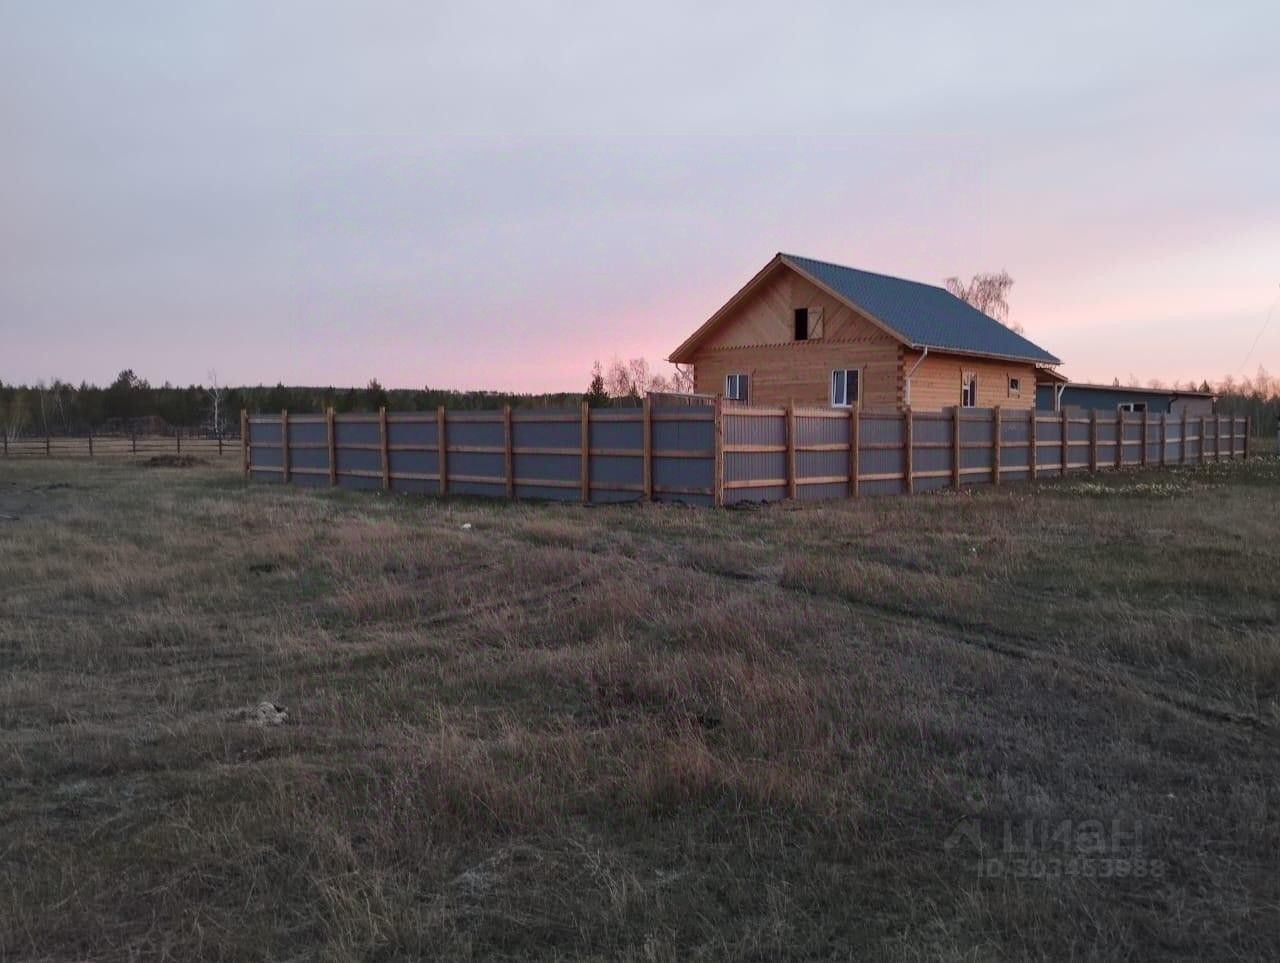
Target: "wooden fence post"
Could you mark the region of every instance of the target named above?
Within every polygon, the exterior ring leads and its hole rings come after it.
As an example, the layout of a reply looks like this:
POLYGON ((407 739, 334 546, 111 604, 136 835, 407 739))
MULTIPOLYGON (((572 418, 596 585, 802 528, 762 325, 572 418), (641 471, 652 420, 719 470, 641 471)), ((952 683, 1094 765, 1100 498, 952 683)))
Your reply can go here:
POLYGON ((1029 480, 1034 481, 1037 477, 1038 443, 1038 415, 1036 409, 1032 408, 1029 413, 1028 433, 1029 459, 1029 480))
POLYGON ((1199 419, 1198 458, 1198 463, 1201 465, 1205 464, 1206 458, 1205 446, 1206 440, 1207 420, 1203 414, 1199 419))
POLYGON ((580 437, 581 444, 580 467, 581 501, 584 505, 590 503, 590 409, 588 403, 583 401, 580 408, 580 437))
POLYGON ((281 412, 281 454, 283 482, 287 484, 290 480, 290 447, 288 413, 287 408, 281 412))
POLYGON ((1098 469, 1098 426, 1097 409, 1091 409, 1090 414, 1089 437, 1089 445, 1090 449, 1089 458, 1089 473, 1097 473, 1098 469))
POLYGON ((328 472, 331 487, 336 487, 338 483, 337 470, 335 409, 329 406, 326 410, 326 437, 328 472))
POLYGON ((850 478, 848 491, 850 497, 859 497, 860 447, 860 427, 861 417, 860 402, 850 408, 849 443, 848 465, 850 478))
POLYGON ((386 407, 382 405, 379 409, 379 433, 381 464, 382 486, 384 491, 391 491, 391 471, 388 428, 386 407))
POLYGON ((242 469, 245 480, 249 480, 250 474, 250 424, 247 409, 242 408, 240 422, 242 469))
POLYGON ((1116 440, 1115 463, 1116 469, 1121 469, 1124 465, 1124 454, 1125 432, 1126 423, 1123 411, 1118 409, 1116 419, 1116 440))
POLYGON ((45 430, 45 451, 46 457, 49 457, 51 452, 50 439, 48 426, 46 421, 45 430))
POLYGON ((1221 462, 1222 446, 1221 447, 1222 433, 1222 420, 1221 416, 1215 414, 1214 423, 1215 421, 1215 463, 1221 462))
POLYGON ((1144 468, 1148 466, 1149 424, 1149 412, 1145 407, 1142 414, 1142 440, 1140 465, 1144 468))
POLYGON ((914 493, 914 464, 913 451, 914 447, 913 432, 913 416, 910 405, 903 410, 904 430, 904 478, 906 493, 914 493))
POLYGON ((443 497, 448 491, 447 425, 447 415, 445 407, 442 405, 437 407, 437 461, 439 493, 443 497))
POLYGON ((652 458, 652 411, 651 396, 646 392, 642 405, 642 436, 643 484, 643 496, 645 501, 653 501, 652 458))
POLYGON ((182 450, 181 441, 181 426, 179 426, 175 429, 176 447, 176 452, 180 455, 182 450))
POLYGON ((88 426, 88 444, 89 456, 92 460, 94 456, 94 449, 93 442, 92 427, 88 426))
POLYGON ((961 406, 957 405, 953 409, 953 416, 952 423, 953 427, 952 450, 952 488, 958 491, 961 485, 961 406))
POLYGON ((1179 465, 1185 465, 1188 460, 1188 417, 1187 410, 1184 406, 1181 413, 1180 442, 1180 452, 1179 465))
POLYGON ((1229 460, 1234 462, 1236 453, 1236 417, 1234 414, 1230 416, 1229 451, 1229 460))
POLYGON ((1252 436, 1251 429, 1251 416, 1246 416, 1245 421, 1245 432, 1243 458, 1246 462, 1251 454, 1251 440, 1252 436))
POLYGON ((220 427, 216 429, 216 435, 218 443, 218 452, 220 458, 223 454, 223 433, 220 427))
POLYGON ((1061 464, 1060 475, 1066 477, 1068 470, 1069 454, 1070 423, 1067 409, 1063 408, 1061 415, 1061 449, 1060 458, 1061 464))
POLYGON ((512 417, 512 410, 510 404, 505 404, 503 413, 504 421, 504 467, 506 479, 506 495, 508 499, 514 499, 515 495, 512 417))
POLYGON ((1167 425, 1167 412, 1161 412, 1160 435, 1160 456, 1159 463, 1161 467, 1167 466, 1167 442, 1168 438, 1167 425))
POLYGON ((794 406, 794 400, 789 400, 786 409, 786 465, 787 497, 794 501, 797 497, 796 460, 796 422, 794 406))
POLYGON ((1002 408, 998 404, 993 410, 992 428, 993 432, 992 449, 992 485, 999 485, 1002 467, 1002 408))
POLYGON ((713 506, 718 507, 724 506, 725 494, 725 462, 723 420, 723 397, 720 393, 715 396, 713 419, 713 506))
POLYGON ((130 424, 130 433, 131 455, 137 455, 136 442, 136 424, 130 424))

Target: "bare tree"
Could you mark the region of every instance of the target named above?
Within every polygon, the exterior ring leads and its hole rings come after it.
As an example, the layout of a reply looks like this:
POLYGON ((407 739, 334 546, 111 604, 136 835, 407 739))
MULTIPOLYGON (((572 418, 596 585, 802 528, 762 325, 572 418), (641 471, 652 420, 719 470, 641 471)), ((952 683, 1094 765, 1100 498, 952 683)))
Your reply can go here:
MULTIPOLYGON (((616 399, 623 398, 639 399, 649 392, 684 392, 692 390, 692 377, 690 373, 676 368, 671 375, 653 372, 647 360, 641 357, 623 361, 615 357, 603 373, 604 386, 609 396, 616 399)), ((600 369, 598 364, 593 371, 600 369)))
POLYGON ((999 272, 975 273, 967 284, 954 275, 943 280, 945 288, 952 294, 1018 333, 1023 333, 1023 328, 1019 323, 1009 321, 1009 308, 1008 295, 1015 281, 1005 269, 999 272))
POLYGON ((225 390, 219 383, 216 369, 209 371, 208 376, 211 386, 206 390, 209 396, 211 408, 211 427, 214 433, 220 436, 223 432, 223 405, 225 390))
POLYGON ((48 409, 49 405, 48 390, 44 380, 40 379, 34 385, 39 401, 42 431, 47 436, 49 433, 49 416, 48 409))
POLYGON ((25 392, 20 391, 15 393, 7 409, 3 414, 4 420, 0 427, 10 442, 16 440, 20 435, 27 422, 27 396, 25 392))
POLYGON ((678 364, 674 366, 674 373, 670 379, 671 391, 682 393, 692 393, 695 388, 695 382, 692 368, 686 369, 682 369, 678 364))

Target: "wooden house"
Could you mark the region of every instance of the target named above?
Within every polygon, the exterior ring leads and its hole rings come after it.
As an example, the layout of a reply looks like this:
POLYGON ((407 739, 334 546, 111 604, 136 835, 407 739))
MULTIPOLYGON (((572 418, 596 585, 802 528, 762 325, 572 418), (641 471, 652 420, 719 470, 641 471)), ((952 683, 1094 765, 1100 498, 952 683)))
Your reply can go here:
POLYGON ((953 406, 1035 408, 1038 373, 1061 362, 1055 356, 939 287, 780 253, 669 356, 673 363, 692 366, 696 391, 740 403, 851 406, 935 410, 953 406))

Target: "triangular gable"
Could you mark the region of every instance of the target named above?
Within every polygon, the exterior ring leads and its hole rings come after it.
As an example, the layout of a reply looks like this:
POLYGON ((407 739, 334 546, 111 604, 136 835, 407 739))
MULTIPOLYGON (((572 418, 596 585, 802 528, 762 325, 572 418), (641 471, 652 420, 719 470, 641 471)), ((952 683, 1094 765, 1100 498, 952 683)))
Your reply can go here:
POLYGON ((719 326, 780 271, 788 270, 798 275, 826 294, 866 319, 897 341, 909 343, 900 333, 870 314, 862 307, 791 262, 786 255, 778 253, 744 286, 669 356, 668 361, 679 364, 690 363, 696 350, 719 326))

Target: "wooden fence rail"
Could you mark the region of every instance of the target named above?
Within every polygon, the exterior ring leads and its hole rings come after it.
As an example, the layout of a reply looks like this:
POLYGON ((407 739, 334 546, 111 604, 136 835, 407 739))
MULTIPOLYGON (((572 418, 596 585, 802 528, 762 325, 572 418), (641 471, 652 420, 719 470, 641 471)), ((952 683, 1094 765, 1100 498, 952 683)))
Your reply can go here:
POLYGON ((165 454, 182 454, 205 457, 217 457, 239 453, 241 449, 240 438, 233 436, 190 435, 178 431, 174 435, 122 434, 49 435, 34 437, 10 438, 0 433, 0 457, 84 457, 93 458, 143 456, 165 454))
POLYGON ((725 406, 719 400, 713 405, 619 409, 459 411, 404 413, 242 416, 243 464, 246 477, 314 485, 579 501, 677 500, 701 504, 792 499, 805 500, 933 490, 1134 467, 1199 464, 1249 457, 1249 422, 1246 418, 1135 414, 1061 413, 967 409, 932 412, 818 408, 725 406))

